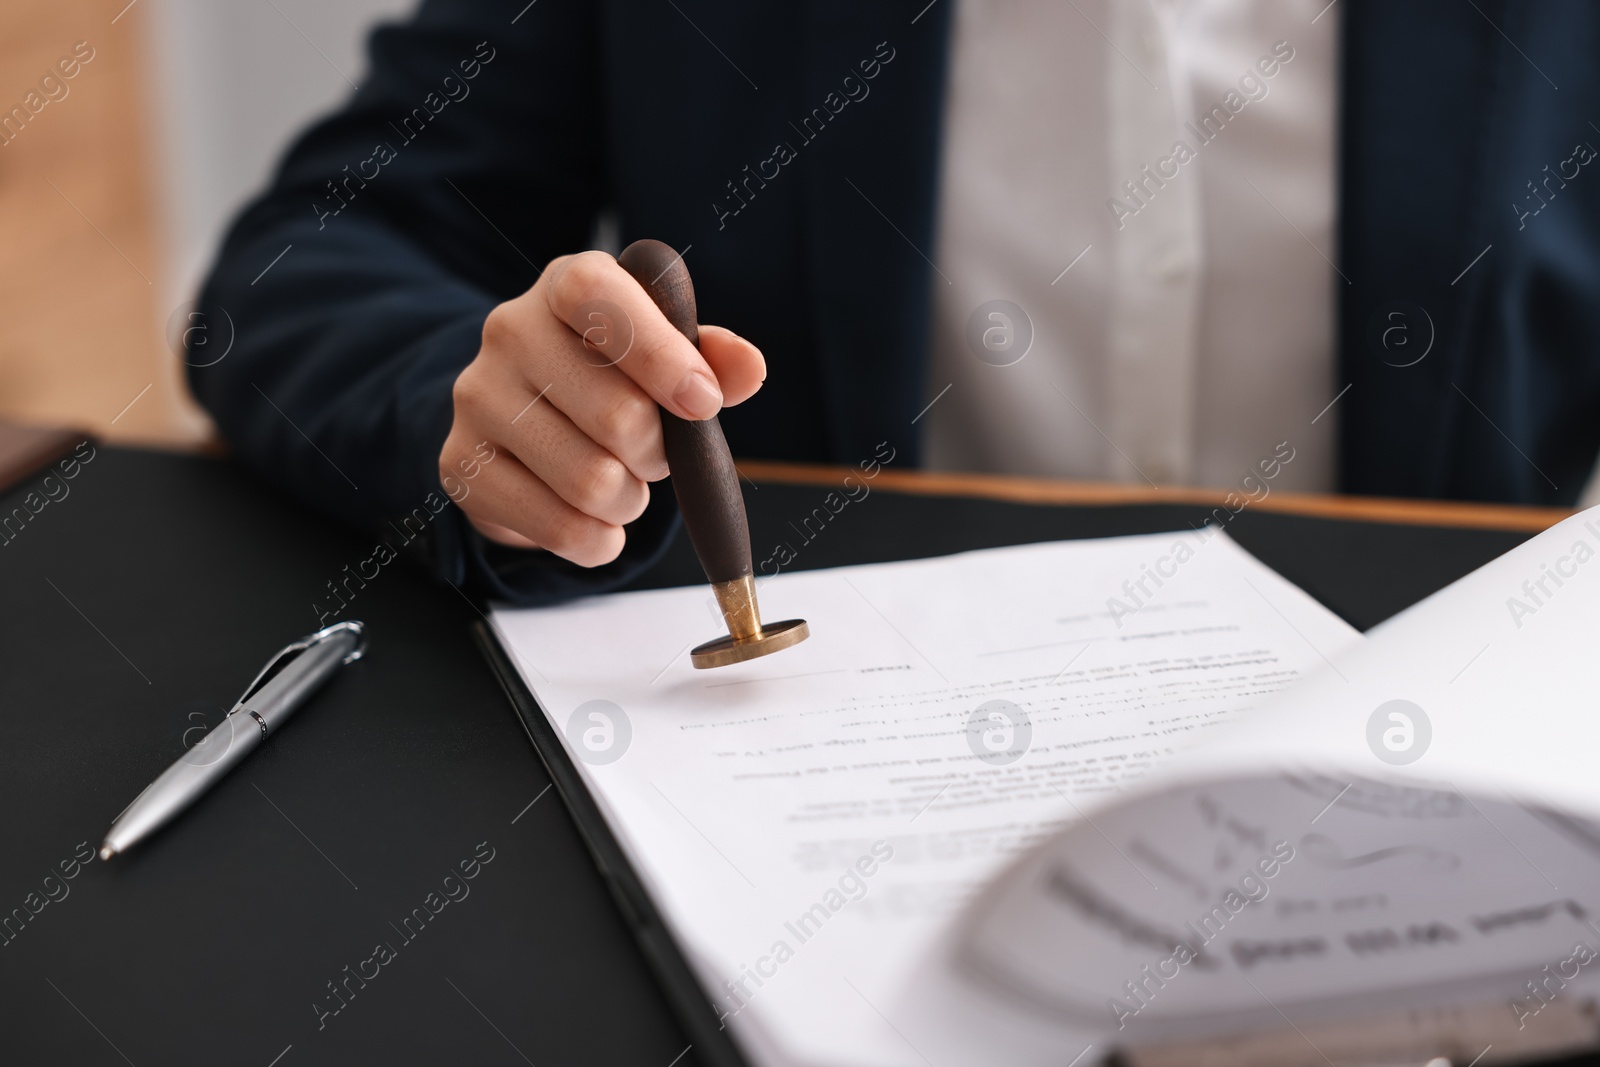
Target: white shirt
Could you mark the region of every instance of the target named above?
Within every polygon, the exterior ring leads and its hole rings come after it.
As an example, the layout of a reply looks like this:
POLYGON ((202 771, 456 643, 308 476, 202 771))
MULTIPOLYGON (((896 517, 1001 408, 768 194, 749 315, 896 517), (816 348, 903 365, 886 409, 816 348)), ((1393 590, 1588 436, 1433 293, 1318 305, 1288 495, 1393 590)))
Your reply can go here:
POLYGON ((1321 414, 1340 389, 1333 363, 1335 288, 1346 284, 1335 269, 1337 11, 1323 14, 1327 0, 960 0, 954 15, 936 250, 934 355, 922 426, 930 467, 1173 484, 1236 485, 1285 441, 1294 453, 1271 487, 1319 491, 1333 486, 1336 411, 1321 414), (984 306, 1001 299, 1023 309, 984 306))

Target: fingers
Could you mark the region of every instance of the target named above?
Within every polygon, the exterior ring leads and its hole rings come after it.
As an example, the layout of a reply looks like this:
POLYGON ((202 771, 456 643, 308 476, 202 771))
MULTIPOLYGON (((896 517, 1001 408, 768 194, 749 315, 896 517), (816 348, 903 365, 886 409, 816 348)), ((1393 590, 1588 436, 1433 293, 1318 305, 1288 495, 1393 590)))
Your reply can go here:
POLYGON ((662 436, 659 404, 617 367, 606 365, 597 366, 584 362, 585 357, 594 358, 591 350, 578 338, 569 334, 554 340, 528 361, 529 373, 524 376, 523 389, 544 390, 544 401, 562 413, 583 433, 622 462, 635 477, 645 481, 658 481, 668 474, 662 436))
POLYGON ((510 547, 529 549, 538 549, 538 545, 530 539, 508 528, 483 520, 478 520, 468 516, 469 520, 476 529, 488 539, 510 547))
MULTIPOLYGON (((528 394, 519 379, 501 382, 495 374, 469 370, 458 377, 454 397, 459 426, 472 427, 504 444, 523 466, 570 506, 610 525, 621 525, 638 518, 649 501, 648 487, 618 457, 574 424, 570 418, 537 394, 528 394)), ((445 459, 449 458, 452 444, 468 442, 454 432, 446 444, 445 459)), ((546 398, 555 391, 552 386, 544 391, 546 398)), ((511 528, 527 534, 519 525, 511 528)))
MULTIPOLYGON (((658 404, 626 375, 608 361, 627 359, 631 338, 626 325, 612 325, 621 315, 598 314, 585 339, 551 315, 542 297, 523 297, 495 308, 484 325, 484 353, 493 353, 495 358, 479 358, 460 377, 480 379, 468 393, 482 395, 488 428, 496 435, 507 433, 507 420, 518 426, 539 406, 552 406, 564 413, 585 434, 624 463, 633 476, 645 481, 657 481, 667 475, 658 404), (598 354, 609 350, 614 356, 598 354)), ((457 408, 472 399, 457 382, 457 408)))
MULTIPOLYGON (((458 504, 477 528, 497 541, 526 547, 517 537, 587 568, 615 561, 625 544, 625 534, 620 525, 605 522, 572 506, 512 455, 502 455, 498 461, 483 467, 473 492, 458 504), (507 539, 505 530, 516 536, 507 539)), ((445 457, 452 455, 452 443, 446 443, 445 457)))
POLYGON ((681 417, 692 420, 708 419, 723 405, 723 393, 710 366, 690 342, 669 323, 645 291, 611 256, 601 252, 587 252, 554 260, 540 280, 551 312, 580 336, 595 326, 591 313, 604 304, 613 304, 631 327, 632 345, 626 356, 613 364, 644 390, 655 401, 681 417))
POLYGON ((722 327, 701 324, 699 328, 700 353, 716 375, 723 394, 724 407, 736 405, 750 398, 760 387, 766 376, 766 365, 763 355, 755 345, 737 334, 722 327))
POLYGON ((520 462, 572 507, 609 524, 622 525, 639 518, 649 501, 647 484, 632 473, 622 461, 576 427, 566 415, 547 404, 537 403, 527 410, 507 437, 507 443, 520 462))

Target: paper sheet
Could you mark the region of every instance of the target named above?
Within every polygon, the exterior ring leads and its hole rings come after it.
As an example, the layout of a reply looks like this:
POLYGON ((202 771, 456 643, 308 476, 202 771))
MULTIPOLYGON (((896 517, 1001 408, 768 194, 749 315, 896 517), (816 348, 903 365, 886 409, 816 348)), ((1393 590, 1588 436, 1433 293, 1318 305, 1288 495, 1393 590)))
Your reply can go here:
POLYGON ((1285 1023, 1362 1019, 1430 1007, 1492 1005, 1503 1020, 1537 1015, 1544 1005, 1526 986, 1557 972, 1545 997, 1595 984, 1600 855, 1592 829, 1502 801, 1439 789, 1399 788, 1370 779, 1304 774, 1183 787, 1137 798, 1050 842, 989 890, 983 904, 963 919, 963 969, 1000 999, 1024 1002, 1046 1017, 1107 1027, 1129 1045, 1282 1028, 1285 1023))
POLYGON ((1223 536, 1184 533, 994 549, 938 559, 783 575, 760 584, 765 618, 806 617, 814 637, 784 653, 717 671, 693 671, 687 650, 722 629, 705 587, 622 594, 541 610, 495 610, 494 621, 526 681, 566 741, 613 829, 744 1047, 762 1064, 921 1064, 927 1061, 891 1013, 906 980, 977 889, 1030 846, 1117 796, 1165 760, 1306 673, 1318 672, 1362 640, 1355 631, 1223 536))
POLYGON ((1331 667, 1175 757, 1121 805, 1077 826, 1022 863, 971 913, 952 953, 972 962, 1007 1000, 1029 1001, 1043 1015, 1114 1024, 1123 1043, 1340 1019, 1365 1018, 1438 1006, 1481 1007, 1525 1040, 1551 1034, 1550 1005, 1600 990, 1600 778, 1593 763, 1600 748, 1600 678, 1592 648, 1600 620, 1600 517, 1596 511, 1568 519, 1379 627, 1331 667))
POLYGON ((1292 695, 1292 716, 1265 716, 1246 730, 1223 730, 1173 770, 1189 777, 1214 777, 1261 765, 1269 757, 1280 765, 1342 766, 1449 788, 1499 795, 1600 817, 1600 671, 1596 665, 1596 638, 1600 631, 1600 507, 1570 517, 1374 629, 1362 649, 1292 695), (1414 729, 1427 731, 1411 738, 1415 760, 1389 765, 1374 759, 1369 723, 1378 708, 1398 699, 1408 702, 1414 729))

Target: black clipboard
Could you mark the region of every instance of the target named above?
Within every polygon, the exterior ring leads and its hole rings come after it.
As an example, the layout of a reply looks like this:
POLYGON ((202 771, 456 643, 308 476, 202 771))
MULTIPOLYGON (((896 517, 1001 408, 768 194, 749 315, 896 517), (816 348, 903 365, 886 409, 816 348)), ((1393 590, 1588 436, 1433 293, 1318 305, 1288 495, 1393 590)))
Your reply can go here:
MULTIPOLYGON (((1528 532, 1350 521, 1246 509, 1225 528, 1244 548, 1362 631, 1527 539, 1528 532)), ((871 498, 877 536, 867 537, 865 529, 842 530, 805 546, 793 570, 806 570, 853 564, 939 556, 967 550, 1046 541, 1154 533, 1197 527, 1212 514, 1201 505, 1049 505, 960 496, 930 496, 874 488, 871 498)), ((752 1067, 721 1020, 713 994, 700 981, 605 820, 561 740, 487 621, 472 623, 474 637, 538 753, 668 1001, 703 1062, 714 1067, 752 1067)), ((806 510, 827 487, 768 484, 747 500, 754 545, 789 537, 783 519, 806 510)), ((668 587, 704 581, 684 538, 678 538, 666 555, 629 589, 668 587)))
POLYGON ((575 823, 586 846, 612 896, 621 911, 680 1024, 684 1027, 701 1062, 712 1067, 751 1067, 722 1023, 714 1002, 693 971, 680 945, 666 926, 545 713, 525 683, 489 624, 481 619, 472 624, 473 639, 483 653, 575 823))

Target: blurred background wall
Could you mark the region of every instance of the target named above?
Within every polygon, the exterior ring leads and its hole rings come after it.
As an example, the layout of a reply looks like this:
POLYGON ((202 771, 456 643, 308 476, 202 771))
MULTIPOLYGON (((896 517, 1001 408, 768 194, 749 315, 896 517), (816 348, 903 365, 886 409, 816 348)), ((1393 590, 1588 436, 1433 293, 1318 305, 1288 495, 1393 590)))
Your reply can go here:
POLYGON ((185 394, 181 361, 167 344, 168 320, 190 298, 230 218, 264 182, 296 129, 349 96, 364 74, 364 36, 376 20, 409 11, 411 0, 113 0, 5 0, 0 5, 0 419, 78 427, 108 439, 184 446, 210 438, 208 422, 185 394))

